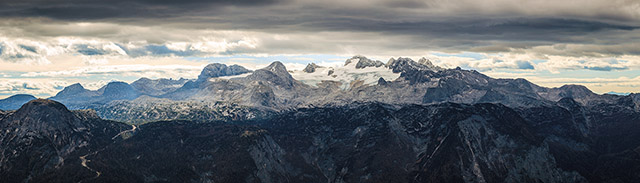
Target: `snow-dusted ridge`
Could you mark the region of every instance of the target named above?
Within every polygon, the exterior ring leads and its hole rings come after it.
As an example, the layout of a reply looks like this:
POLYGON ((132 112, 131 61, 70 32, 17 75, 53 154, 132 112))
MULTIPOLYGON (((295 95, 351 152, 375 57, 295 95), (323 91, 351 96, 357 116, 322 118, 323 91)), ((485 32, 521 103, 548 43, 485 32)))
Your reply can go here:
POLYGON ((308 72, 304 70, 297 70, 289 72, 293 78, 308 85, 314 86, 323 81, 333 81, 340 82, 343 90, 349 89, 351 83, 358 80, 363 81, 365 85, 373 85, 377 83, 380 78, 390 81, 394 80, 400 77, 400 73, 395 73, 381 62, 379 61, 372 61, 362 56, 355 56, 347 60, 343 66, 325 66, 320 64, 316 64, 321 67, 315 67, 314 72, 308 72))
MULTIPOLYGON (((386 64, 378 60, 371 60, 364 56, 357 55, 346 60, 344 65, 316 63, 309 63, 303 70, 288 70, 289 73, 294 79, 311 86, 316 87, 323 81, 328 81, 339 82, 341 90, 346 90, 350 88, 352 83, 357 81, 361 81, 363 85, 376 85, 381 77, 386 81, 393 81, 400 77, 400 72, 394 73, 393 69, 389 67, 389 63, 386 64)), ((229 79, 244 78, 252 74, 252 72, 242 74, 228 76, 214 77, 208 79, 213 82, 222 79, 229 79)), ((442 70, 442 68, 434 65, 428 60, 422 57, 417 63, 422 64, 428 69, 437 70, 442 70)), ((267 70, 273 71, 275 69, 267 67, 267 70)), ((392 58, 390 61, 396 60, 392 58)))
POLYGON ((212 81, 210 80, 221 79, 228 79, 239 78, 243 78, 248 76, 252 74, 251 72, 242 74, 239 75, 225 76, 215 78, 211 78, 208 80, 212 81))
MULTIPOLYGON (((449 102, 470 104, 479 103, 499 103, 512 107, 520 107, 552 105, 563 98, 571 98, 583 105, 603 103, 612 103, 623 99, 619 95, 598 95, 583 87, 577 86, 566 86, 558 88, 550 88, 542 87, 523 79, 495 79, 473 70, 455 69, 444 69, 431 63, 428 59, 421 58, 417 62, 409 58, 392 58, 385 64, 380 61, 367 59, 363 56, 355 56, 340 64, 331 66, 311 64, 304 69, 288 70, 283 63, 276 61, 266 67, 252 71, 236 66, 228 66, 221 64, 211 64, 205 68, 197 80, 170 80, 142 82, 129 86, 125 83, 109 83, 115 87, 105 87, 104 92, 87 90, 79 86, 70 86, 52 98, 74 109, 94 108, 100 111, 99 115, 106 116, 104 111, 113 111, 114 107, 125 110, 118 114, 133 114, 138 111, 147 112, 146 108, 134 111, 130 110, 135 103, 149 103, 149 107, 162 104, 175 105, 174 101, 187 101, 196 106, 188 111, 200 112, 200 109, 211 109, 201 102, 219 102, 233 104, 239 106, 230 108, 240 108, 247 107, 262 110, 280 110, 308 106, 343 104, 355 102, 378 102, 390 104, 426 104, 449 102), (114 101, 132 101, 141 97, 171 100, 167 102, 157 101, 146 102, 137 100, 133 103, 118 103, 114 101), (177 87, 175 82, 184 83, 181 87, 177 87)), ((630 102, 640 106, 639 99, 635 98, 630 102)), ((174 111, 174 107, 166 107, 167 110, 174 111)))

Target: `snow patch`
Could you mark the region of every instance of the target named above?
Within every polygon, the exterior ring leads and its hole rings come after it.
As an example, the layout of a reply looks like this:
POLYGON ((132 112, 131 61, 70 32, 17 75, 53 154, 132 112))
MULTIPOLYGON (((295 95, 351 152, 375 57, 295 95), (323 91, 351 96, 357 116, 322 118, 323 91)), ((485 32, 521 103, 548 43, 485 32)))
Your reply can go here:
POLYGON ((211 78, 210 81, 213 79, 213 80, 218 79, 226 79, 239 78, 243 78, 248 76, 253 73, 251 72, 248 73, 238 75, 228 76, 226 76, 214 78, 211 78))
MULTIPOLYGON (((311 73, 308 73, 301 70, 297 70, 290 72, 293 78, 306 84, 313 86, 317 86, 317 84, 325 80, 341 82, 341 89, 348 89, 351 82, 358 80, 364 81, 364 84, 369 85, 375 85, 381 77, 388 81, 392 81, 400 77, 400 73, 394 73, 386 67, 369 67, 358 69, 356 69, 356 63, 351 63, 344 66, 326 66, 322 68, 316 68, 315 72, 311 73), (333 71, 330 75, 330 71, 333 71)), ((319 64, 317 64, 323 66, 325 65, 319 64)))

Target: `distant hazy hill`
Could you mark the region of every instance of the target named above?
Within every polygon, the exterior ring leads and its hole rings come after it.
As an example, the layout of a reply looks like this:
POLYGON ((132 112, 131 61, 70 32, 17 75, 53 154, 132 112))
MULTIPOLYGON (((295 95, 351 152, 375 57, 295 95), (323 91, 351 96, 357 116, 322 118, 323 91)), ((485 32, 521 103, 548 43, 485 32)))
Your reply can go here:
POLYGON ((0 99, 0 110, 15 110, 19 108, 24 104, 31 100, 37 99, 34 96, 25 94, 17 94, 4 99, 0 99))

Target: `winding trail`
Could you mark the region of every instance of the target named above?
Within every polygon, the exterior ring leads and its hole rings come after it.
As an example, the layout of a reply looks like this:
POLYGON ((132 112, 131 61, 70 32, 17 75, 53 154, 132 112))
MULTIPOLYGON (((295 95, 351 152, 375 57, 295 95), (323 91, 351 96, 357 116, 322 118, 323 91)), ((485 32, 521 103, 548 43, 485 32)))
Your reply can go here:
POLYGON ((112 136, 112 140, 113 140, 119 136, 121 136, 123 134, 130 132, 135 132, 137 128, 138 127, 134 125, 130 125, 133 127, 131 129, 123 131, 119 133, 113 137, 112 136))
MULTIPOLYGON (((101 175, 101 172, 94 169, 88 166, 87 163, 91 161, 92 160, 87 160, 86 157, 89 156, 94 155, 103 150, 104 150, 104 148, 97 151, 92 152, 83 156, 78 157, 81 161, 81 165, 85 168, 95 173, 96 174, 94 177, 79 181, 78 183, 81 183, 85 181, 85 180, 89 180, 97 178, 101 175)), ((134 132, 137 130, 137 126, 131 124, 132 128, 128 130, 122 131, 113 137, 112 136, 112 140, 113 140, 119 136, 129 132, 134 132)))
POLYGON ((93 178, 95 178, 99 177, 101 174, 102 173, 93 169, 88 166, 87 167, 87 162, 91 161, 86 159, 86 156, 90 155, 88 153, 87 155, 81 156, 80 159, 82 160, 81 165, 91 171, 95 172, 96 174, 97 175, 93 178))
MULTIPOLYGON (((95 173, 97 175, 91 178, 87 179, 85 179, 88 180, 98 178, 101 174, 102 173, 92 168, 87 165, 87 162, 90 162, 90 160, 87 160, 86 157, 91 155, 95 155, 95 154, 100 151, 97 151, 81 156, 79 158, 81 161, 81 165, 87 169, 95 173)), ((80 183, 82 182, 86 180, 84 180, 82 180, 78 182, 80 183)))

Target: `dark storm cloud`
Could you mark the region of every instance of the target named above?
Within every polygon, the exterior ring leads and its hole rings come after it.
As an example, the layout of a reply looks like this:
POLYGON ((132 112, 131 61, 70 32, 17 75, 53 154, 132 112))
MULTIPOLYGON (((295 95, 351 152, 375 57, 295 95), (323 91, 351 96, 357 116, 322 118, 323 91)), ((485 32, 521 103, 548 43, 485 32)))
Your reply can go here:
MULTIPOLYGON (((594 12, 595 16, 588 17, 572 16, 562 16, 562 10, 552 10, 557 6, 564 6, 561 2, 556 5, 545 5, 549 10, 548 15, 534 12, 532 16, 527 16, 527 12, 505 11, 500 5, 507 7, 514 6, 500 0, 493 0, 497 7, 478 9, 473 9, 484 4, 462 0, 453 2, 405 0, 395 1, 382 1, 378 0, 345 2, 341 1, 330 1, 318 3, 290 0, 142 0, 119 0, 105 1, 83 0, 10 0, 0 2, 0 16, 11 17, 43 17, 66 20, 99 20, 138 25, 177 24, 183 28, 203 28, 268 31, 282 33, 301 31, 307 32, 330 31, 375 32, 390 34, 415 36, 420 40, 429 40, 432 47, 456 47, 461 46, 466 49, 474 48, 486 51, 506 51, 511 48, 523 48, 559 42, 566 43, 577 43, 595 41, 593 37, 584 37, 584 35, 608 31, 631 31, 639 28, 640 24, 624 20, 631 16, 625 14, 619 15, 614 12, 594 12), (493 43, 487 44, 488 39, 506 42, 528 41, 527 45, 516 47, 511 44, 498 47, 493 43)), ((40 34, 53 34, 48 29, 40 34)), ((621 5, 634 5, 632 3, 619 3, 621 5)), ((569 12, 568 14, 578 14, 582 12, 569 12)))
POLYGON ((256 6, 267 5, 276 3, 276 0, 178 0, 112 0, 108 1, 88 0, 10 0, 0 2, 0 16, 17 17, 45 17, 57 19, 72 20, 102 19, 107 18, 168 17, 185 15, 192 11, 207 9, 212 10, 227 6, 256 6))
MULTIPOLYGON (((477 40, 532 41, 548 41, 579 42, 584 40, 575 40, 574 36, 610 30, 615 30, 630 31, 640 28, 639 26, 634 26, 582 20, 554 18, 527 18, 505 19, 482 19, 460 20, 436 21, 380 21, 364 19, 346 18, 325 18, 321 20, 317 19, 307 19, 299 20, 302 24, 298 29, 332 30, 355 31, 370 31, 413 35, 433 37, 454 37, 477 40)), ((274 21, 262 20, 253 22, 254 28, 258 22, 271 23, 268 25, 273 25, 274 21)))
MULTIPOLYGON (((252 19, 246 25, 251 25, 244 28, 242 24, 234 24, 232 28, 245 29, 273 29, 283 31, 305 31, 309 32, 326 31, 373 32, 389 35, 401 35, 414 37, 413 42, 405 42, 406 47, 428 49, 479 51, 484 52, 508 52, 520 49, 527 49, 537 46, 560 44, 582 44, 611 45, 622 44, 630 41, 628 33, 638 30, 640 26, 591 20, 556 18, 495 18, 491 19, 483 18, 440 19, 411 21, 366 19, 362 17, 333 17, 329 15, 324 17, 301 17, 294 21, 290 20, 266 19, 252 19)), ((636 54, 633 50, 625 51, 635 47, 630 47, 622 49, 599 49, 594 47, 589 54, 578 50, 557 51, 552 54, 569 55, 587 54, 594 56, 601 54, 609 55, 636 54)), ((393 42, 398 40, 387 40, 393 42)))
MULTIPOLYGON (((137 40, 149 45, 137 50, 125 50, 129 56, 150 55, 190 56, 208 53, 193 51, 175 51, 161 45, 172 42, 191 42, 208 33, 190 34, 201 30, 228 30, 264 33, 253 47, 224 51, 225 54, 273 53, 279 51, 288 51, 280 54, 303 53, 336 53, 345 47, 368 47, 376 53, 380 50, 399 51, 417 51, 424 50, 450 52, 513 53, 533 52, 542 59, 550 55, 605 57, 614 55, 640 55, 637 43, 640 38, 640 2, 633 0, 592 0, 578 1, 528 0, 523 1, 497 0, 478 1, 470 0, 357 0, 347 1, 335 0, 315 1, 293 0, 189 0, 183 1, 161 0, 117 0, 105 1, 83 0, 11 0, 0 2, 0 19, 19 19, 3 26, 21 30, 13 34, 7 31, 2 33, 16 37, 25 36, 43 36, 47 37, 70 36, 101 38, 124 44, 137 40), (303 39, 291 40, 269 39, 273 34, 284 35, 300 35, 303 39), (85 22, 102 23, 75 29, 72 22, 85 22), (378 38, 356 38, 351 35, 378 35, 378 38), (41 19, 31 24, 21 19, 41 19), (567 44, 581 45, 567 48, 556 47, 567 44), (346 40, 322 41, 344 36, 346 40), (318 38, 322 32, 332 32, 323 38, 318 38), (120 25, 134 26, 126 31, 120 25), (137 35, 135 31, 148 31, 137 35), (54 20, 52 24, 45 24, 50 20, 54 20)), ((97 50, 79 48, 81 55, 102 55, 106 54, 97 50)))

